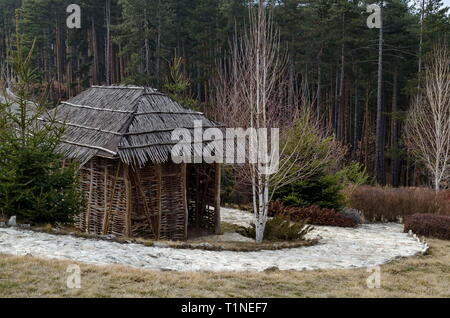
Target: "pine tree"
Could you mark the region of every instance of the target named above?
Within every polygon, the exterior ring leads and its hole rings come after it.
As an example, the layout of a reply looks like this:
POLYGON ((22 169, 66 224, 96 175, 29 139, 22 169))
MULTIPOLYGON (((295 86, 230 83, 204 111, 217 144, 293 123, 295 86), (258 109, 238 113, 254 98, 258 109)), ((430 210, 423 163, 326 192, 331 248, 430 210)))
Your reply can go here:
POLYGON ((63 166, 63 155, 56 151, 65 127, 54 121, 52 117, 45 116, 45 108, 43 104, 30 102, 32 98, 32 84, 39 78, 31 66, 33 50, 36 42, 33 43, 28 54, 24 54, 20 35, 16 34, 17 39, 16 50, 14 56, 13 69, 18 78, 18 82, 13 86, 18 97, 9 102, 0 105, 0 212, 2 216, 7 218, 15 214, 20 221, 34 223, 60 222, 69 223, 73 221, 73 217, 81 212, 83 207, 80 195, 77 190, 77 181, 75 165, 71 164, 63 166))

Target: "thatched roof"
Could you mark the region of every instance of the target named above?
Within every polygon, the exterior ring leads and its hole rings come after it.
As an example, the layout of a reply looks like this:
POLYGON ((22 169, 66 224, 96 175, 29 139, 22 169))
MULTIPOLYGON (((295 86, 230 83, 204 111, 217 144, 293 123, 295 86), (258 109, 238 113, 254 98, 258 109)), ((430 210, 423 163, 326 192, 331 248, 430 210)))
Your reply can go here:
MULTIPOLYGON (((21 111, 17 102, 19 99, 9 88, 5 88, 2 92, 0 89, 0 103, 10 105, 7 107, 7 111, 9 112, 18 114, 21 111)), ((35 102, 30 101, 27 103, 28 107, 28 116, 31 117, 37 106, 35 102)))
MULTIPOLYGON (((60 149, 70 158, 75 158, 84 163, 97 155, 120 159, 127 164, 137 164, 141 166, 148 162, 167 162, 170 158, 170 150, 176 142, 171 140, 171 134, 174 129, 179 128, 193 129, 194 121, 202 121, 203 128, 216 127, 222 127, 218 123, 208 119, 201 113, 185 108, 165 95, 151 88, 128 86, 92 86, 91 88, 63 103, 56 108, 56 120, 61 123, 66 123, 66 130, 60 149)), ((196 150, 200 153, 201 147, 196 150)))

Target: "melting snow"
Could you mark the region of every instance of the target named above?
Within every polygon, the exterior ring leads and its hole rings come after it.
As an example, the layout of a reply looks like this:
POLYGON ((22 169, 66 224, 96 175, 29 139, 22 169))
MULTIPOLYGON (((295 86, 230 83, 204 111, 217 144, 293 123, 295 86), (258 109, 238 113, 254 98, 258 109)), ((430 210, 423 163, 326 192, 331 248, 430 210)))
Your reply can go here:
MULTIPOLYGON (((32 255, 38 257, 77 261, 92 264, 106 265, 115 264, 158 270, 191 271, 261 271, 275 266, 282 270, 326 269, 364 267, 376 266, 401 257, 408 257, 424 252, 427 248, 426 244, 405 233, 401 224, 390 223, 386 224, 364 224, 355 229, 316 226, 314 231, 309 234, 310 238, 319 237, 321 242, 315 246, 269 251, 242 252, 222 251, 212 251, 153 247, 149 247, 139 244, 128 244, 41 233, 13 228, 0 228, 0 253, 16 255, 32 255)), ((250 213, 232 209, 222 209, 222 220, 247 226, 253 219, 250 213)))

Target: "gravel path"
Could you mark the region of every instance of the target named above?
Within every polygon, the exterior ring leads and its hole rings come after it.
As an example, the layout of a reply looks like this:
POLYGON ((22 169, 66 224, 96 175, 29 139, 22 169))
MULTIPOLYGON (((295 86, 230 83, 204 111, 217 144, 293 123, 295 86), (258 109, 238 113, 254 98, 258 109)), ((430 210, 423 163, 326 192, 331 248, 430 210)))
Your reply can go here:
MULTIPOLYGON (((192 271, 262 271, 268 268, 276 266, 281 270, 294 270, 368 267, 382 264, 397 258, 412 256, 425 251, 426 245, 411 236, 402 232, 402 225, 391 223, 363 225, 356 229, 350 229, 330 227, 318 227, 311 233, 311 237, 321 236, 320 244, 314 246, 272 251, 244 252, 194 250, 148 247, 138 244, 122 244, 113 242, 92 240, 67 236, 61 236, 11 228, 0 228, 0 254, 25 255, 30 254, 37 257, 71 260, 100 265, 117 264, 159 270, 192 271)), ((224 208, 222 212, 224 220, 231 221, 235 218, 242 220, 247 218, 252 221, 246 212, 224 208)))

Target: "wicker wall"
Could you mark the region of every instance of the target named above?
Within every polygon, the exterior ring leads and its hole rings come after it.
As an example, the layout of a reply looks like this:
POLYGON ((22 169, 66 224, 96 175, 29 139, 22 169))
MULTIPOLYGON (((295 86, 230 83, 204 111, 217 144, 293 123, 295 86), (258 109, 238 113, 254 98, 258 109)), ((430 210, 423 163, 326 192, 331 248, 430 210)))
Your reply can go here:
POLYGON ((135 237, 153 238, 154 239, 159 237, 160 229, 160 217, 159 219, 161 189, 160 185, 161 181, 161 166, 149 165, 141 169, 134 167, 130 169, 131 199, 131 209, 131 232, 130 236, 135 237))
POLYGON ((155 165, 148 165, 143 168, 133 167, 124 164, 117 160, 95 157, 80 169, 81 182, 80 186, 86 202, 86 211, 76 218, 76 226, 82 231, 94 234, 113 234, 118 236, 139 237, 158 239, 186 240, 189 220, 189 226, 200 228, 210 233, 215 231, 217 223, 217 216, 214 210, 217 198, 216 196, 217 186, 215 182, 217 168, 213 165, 177 165, 173 164, 155 165))
POLYGON ((81 184, 81 188, 86 204, 86 210, 77 218, 76 223, 77 227, 82 231, 94 234, 105 234, 126 235, 127 221, 127 185, 124 165, 117 161, 95 157, 80 169, 81 184))
POLYGON ((186 203, 186 191, 185 182, 186 176, 184 172, 185 168, 181 165, 169 164, 162 167, 162 178, 161 183, 162 187, 161 202, 161 232, 160 237, 161 239, 184 240, 187 238, 187 215, 188 213, 186 203))

